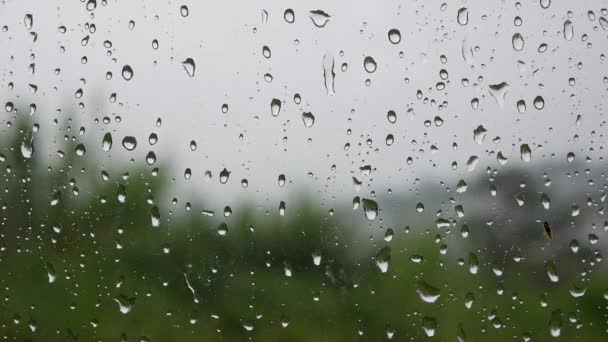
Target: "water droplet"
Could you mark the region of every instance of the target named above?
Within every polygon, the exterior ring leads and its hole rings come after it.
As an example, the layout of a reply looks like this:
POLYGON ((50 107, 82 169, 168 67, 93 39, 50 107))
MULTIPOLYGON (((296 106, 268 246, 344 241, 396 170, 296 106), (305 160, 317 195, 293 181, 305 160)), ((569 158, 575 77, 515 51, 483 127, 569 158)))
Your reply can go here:
POLYGON ((159 208, 156 206, 155 206, 150 209, 150 212, 151 224, 153 228, 158 228, 160 225, 161 220, 159 208))
POLYGON ((271 112, 272 116, 278 116, 281 110, 281 101, 278 99, 274 98, 271 102, 271 112))
POLYGON ((27 30, 31 30, 33 26, 33 18, 32 14, 26 14, 24 18, 24 23, 25 27, 27 30))
POLYGON ((186 58, 182 63, 182 65, 184 69, 189 77, 194 77, 196 68, 194 60, 191 58, 186 58))
POLYGON ((608 20, 604 17, 600 17, 599 20, 600 26, 601 26, 603 30, 608 30, 608 20))
POLYGON ((364 58, 364 69, 369 73, 373 73, 376 71, 377 67, 377 65, 375 61, 372 57, 368 56, 364 58))
POLYGON ((133 71, 131 67, 128 65, 124 65, 122 69, 122 75, 124 79, 128 81, 132 79, 133 75, 133 71))
POLYGON ((303 112, 302 115, 303 122, 305 127, 307 128, 311 128, 314 124, 315 120, 315 116, 310 112, 303 112))
POLYGON ((468 24, 468 9, 465 7, 461 8, 460 8, 457 13, 457 20, 460 25, 464 26, 468 24))
POLYGON ((325 26, 330 19, 331 16, 322 10, 314 10, 309 12, 309 16, 314 25, 319 28, 325 27, 325 26))
POLYGON ((324 84, 326 91, 326 95, 331 95, 335 94, 334 83, 335 76, 334 69, 334 59, 332 55, 327 52, 323 57, 322 64, 323 68, 324 84))
POLYGON ((225 184, 227 183, 231 172, 229 172, 225 167, 220 173, 220 182, 221 184, 225 184))
POLYGON ((506 82, 501 82, 501 83, 489 85, 489 91, 492 96, 501 109, 504 107, 506 93, 509 91, 509 84, 506 82))
POLYGON ((295 19, 295 14, 293 10, 291 9, 286 9, 284 13, 284 20, 288 23, 294 23, 295 19))
POLYGON ((135 137, 131 136, 125 136, 122 141, 122 143, 123 147, 129 151, 130 151, 134 150, 137 146, 137 142, 135 137))
POLYGON ((183 5, 180 8, 180 13, 182 17, 187 17, 189 14, 189 10, 187 6, 183 5))
POLYGON ((398 44, 401 40, 401 35, 399 30, 397 29, 392 29, 388 31, 388 37, 389 41, 393 44, 398 44))
POLYGON ((525 43, 525 42, 522 35, 519 33, 515 33, 512 38, 512 45, 514 49, 514 50, 519 51, 523 50, 525 43))
POLYGON ((112 137, 111 133, 107 132, 103 137, 102 142, 102 147, 103 151, 108 152, 109 152, 112 146, 112 137))
POLYGON ((269 58, 271 57, 271 51, 269 47, 267 46, 263 46, 263 56, 268 59, 269 58))
POLYGON ((556 283, 559 281, 559 276, 558 276, 555 264, 552 260, 550 260, 546 262, 545 266, 547 274, 551 282, 556 283))
POLYGON ((112 299, 119 305, 119 310, 122 314, 126 314, 130 312, 131 311, 133 307, 135 302, 135 298, 130 298, 123 295, 118 296, 112 299))
POLYGON ((397 116, 395 111, 391 110, 387 112, 387 120, 392 124, 396 123, 397 119, 397 116))
POLYGON ((416 292, 419 296, 421 300, 427 303, 435 303, 440 296, 440 290, 434 287, 423 280, 419 280, 417 284, 417 288, 416 292))
POLYGON ((97 0, 88 0, 87 5, 86 3, 86 8, 88 11, 92 11, 96 9, 97 4, 97 0))
POLYGON ((425 316, 422 321, 422 326, 425 333, 428 337, 433 337, 437 328, 437 321, 435 318, 431 317, 425 316))
POLYGON ((382 273, 386 273, 388 271, 390 259, 391 250, 389 246, 385 246, 378 252, 375 259, 377 267, 379 268, 382 273))
POLYGON ((30 160, 34 152, 34 136, 32 131, 28 130, 25 134, 21 143, 20 150, 23 157, 30 160))
POLYGON ((528 144, 522 144, 520 147, 520 151, 521 159, 525 162, 530 162, 531 160, 531 150, 528 144))
POLYGON ((536 109, 539 110, 543 109, 545 104, 542 96, 537 96, 534 100, 533 104, 536 109))
POLYGON ((541 8, 545 9, 549 8, 549 7, 551 4, 551 0, 540 0, 540 4, 541 8))
POLYGON ((524 100, 519 100, 516 105, 517 107, 517 109, 520 114, 524 114, 526 110, 526 104, 524 100))
POLYGON ((562 321, 562 315, 561 310, 556 310, 551 313, 551 318, 549 322, 549 330, 552 337, 558 337, 561 335, 562 321))
POLYGON ((483 140, 484 140, 487 134, 487 130, 481 125, 479 125, 474 131, 474 141, 479 144, 483 144, 483 140))
POLYGON ((570 20, 566 20, 564 23, 563 34, 564 34, 564 38, 569 41, 573 39, 574 35, 573 25, 571 21, 570 20))
POLYGON ((378 205, 376 201, 370 199, 362 198, 361 201, 362 202, 365 215, 368 220, 374 220, 378 214, 378 205))

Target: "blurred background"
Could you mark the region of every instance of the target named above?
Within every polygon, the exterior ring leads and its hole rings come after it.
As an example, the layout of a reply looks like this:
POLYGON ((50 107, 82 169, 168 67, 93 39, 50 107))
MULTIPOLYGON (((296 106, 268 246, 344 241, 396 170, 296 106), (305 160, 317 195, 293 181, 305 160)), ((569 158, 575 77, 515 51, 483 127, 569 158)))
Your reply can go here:
POLYGON ((378 341, 387 340, 486 341, 604 341, 608 332, 608 271, 603 260, 608 223, 604 210, 607 163, 604 159, 608 1, 416 1, 366 2, 224 1, 213 5, 192 1, 0 1, 0 190, 0 335, 5 340, 32 341, 378 341))

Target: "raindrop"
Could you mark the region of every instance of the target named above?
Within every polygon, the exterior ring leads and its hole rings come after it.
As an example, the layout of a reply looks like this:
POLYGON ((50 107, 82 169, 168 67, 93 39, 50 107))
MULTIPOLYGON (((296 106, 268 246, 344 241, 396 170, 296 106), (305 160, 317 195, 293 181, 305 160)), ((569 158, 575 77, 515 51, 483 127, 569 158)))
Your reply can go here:
POLYGON ((284 13, 284 20, 288 23, 294 23, 295 19, 295 14, 293 10, 291 9, 286 9, 284 13))
POLYGON ((460 25, 464 26, 468 24, 468 9, 465 7, 461 8, 460 8, 457 13, 457 20, 460 25))
POLYGON ((563 34, 564 34, 564 38, 569 41, 573 39, 574 35, 573 26, 572 22, 570 20, 566 20, 564 23, 563 34))
POLYGON ((135 137, 131 136, 125 136, 122 141, 122 143, 123 147, 129 151, 131 151, 135 149, 137 145, 137 142, 135 137))
POLYGON ((372 57, 368 56, 364 58, 364 69, 369 73, 373 73, 376 71, 377 67, 377 65, 375 61, 372 57))
POLYGON ((520 151, 521 159, 525 162, 530 162, 531 160, 531 150, 528 144, 522 144, 520 147, 520 151))
POLYGON ((160 221, 161 221, 159 208, 156 206, 155 206, 150 209, 150 212, 151 224, 153 228, 158 228, 160 225, 160 221))
POLYGON ((539 110, 543 109, 545 104, 544 101, 543 97, 539 96, 537 96, 534 100, 533 104, 536 109, 539 110))
POLYGON ((399 30, 397 29, 392 29, 388 31, 388 37, 389 41, 393 44, 398 44, 401 40, 401 35, 399 30))
POLYGON ((194 60, 191 58, 186 58, 182 63, 182 65, 189 77, 194 77, 195 73, 195 68, 196 68, 194 60))
POLYGON ((388 121, 393 124, 397 121, 397 116, 395 111, 391 110, 389 112, 388 110, 387 117, 388 121))
POLYGON ((225 167, 220 173, 220 182, 221 184, 225 184, 227 183, 231 172, 229 172, 225 167))
POLYGON ((332 55, 327 52, 323 57, 322 63, 323 69, 324 84, 326 91, 326 95, 331 95, 335 94, 334 83, 335 74, 334 71, 334 59, 332 55))
POLYGON ((423 280, 418 280, 416 292, 419 296, 421 300, 427 303, 435 303, 440 296, 440 290, 434 287, 423 280))
POLYGON ((302 115, 303 122, 305 127, 307 128, 311 128, 314 124, 315 120, 315 116, 310 112, 303 112, 302 115))
POLYGON ((189 14, 189 10, 187 6, 183 5, 180 8, 180 13, 182 17, 187 17, 189 14))
POLYGON ((361 200, 365 214, 365 215, 368 220, 374 220, 378 214, 378 205, 376 201, 370 199, 362 198, 361 200))
POLYGON ((124 79, 128 81, 132 79, 133 75, 133 71, 131 67, 129 65, 125 65, 122 69, 122 75, 124 79))
POLYGON ((506 82, 501 82, 501 83, 489 85, 489 91, 492 96, 500 108, 504 108, 505 96, 509 89, 509 84, 506 82))
POLYGON ((281 101, 278 99, 274 98, 271 102, 271 112, 272 116, 278 116, 281 110, 281 101))
POLYGON ((387 272, 389 267, 390 257, 391 250, 389 246, 385 246, 378 252, 375 259, 377 267, 379 268, 382 273, 386 273, 387 272))
POLYGON ((330 19, 331 16, 322 10, 314 10, 309 12, 309 16, 311 20, 316 27, 321 28, 325 26, 330 19))
POLYGON ((108 152, 109 152, 112 146, 112 137, 111 133, 107 132, 103 137, 102 142, 102 147, 103 151, 108 152))
POLYGON ((33 18, 32 14, 26 14, 24 18, 24 23, 25 27, 27 30, 31 30, 33 26, 33 18))
POLYGON ((519 51, 523 50, 525 43, 523 37, 520 33, 515 33, 512 38, 512 45, 514 49, 514 50, 519 51))

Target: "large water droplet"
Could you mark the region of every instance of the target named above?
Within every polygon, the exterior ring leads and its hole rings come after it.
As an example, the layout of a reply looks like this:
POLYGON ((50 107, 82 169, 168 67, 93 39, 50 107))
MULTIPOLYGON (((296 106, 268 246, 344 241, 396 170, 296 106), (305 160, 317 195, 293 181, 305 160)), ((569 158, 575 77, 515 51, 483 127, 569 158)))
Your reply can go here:
POLYGON ((311 20, 315 26, 321 28, 325 26, 329 20, 330 20, 331 16, 322 10, 314 10, 309 12, 309 16, 311 20))
POLYGON ((303 122, 305 127, 308 128, 312 127, 314 125, 315 117, 311 112, 303 112, 302 115, 303 122))
POLYGON ((366 218, 369 220, 374 220, 376 217, 378 213, 378 205, 376 201, 370 199, 362 198, 361 200, 365 214, 366 218))
POLYGON ((514 50, 519 51, 523 50, 525 43, 525 42, 522 35, 519 33, 515 33, 512 38, 512 45, 514 49, 514 50))
POLYGON ((271 100, 271 112, 272 116, 278 116, 281 110, 281 100, 275 98, 271 100))
POLYGON ((24 23, 25 27, 27 30, 31 30, 33 26, 33 18, 32 14, 26 14, 24 18, 24 23))
POLYGON ((369 73, 373 73, 376 71, 377 67, 377 65, 375 61, 372 57, 368 56, 364 58, 364 69, 369 73))
POLYGON ((132 68, 128 65, 124 65, 122 69, 122 75, 124 79, 128 81, 132 79, 134 73, 133 72, 132 68))
POLYGON ((332 95, 335 93, 334 84, 335 75, 334 70, 334 59, 332 55, 327 52, 323 57, 322 63, 323 69, 324 84, 326 91, 326 95, 332 95))
POLYGON ((427 303, 435 303, 440 296, 440 290, 434 287, 423 280, 419 280, 417 284, 417 288, 416 293, 419 295, 420 299, 427 303))
POLYGON ((392 29, 388 31, 388 37, 389 41, 393 44, 398 44, 401 40, 401 35, 399 30, 397 29, 392 29))
POLYGON ((536 109, 539 110, 543 109, 545 104, 542 96, 537 96, 534 100, 533 104, 536 109))
POLYGON ((574 35, 573 25, 571 21, 570 20, 566 20, 564 23, 563 34, 564 34, 564 38, 569 41, 573 39, 574 35))
POLYGON ((134 150, 137 146, 137 142, 135 137, 131 136, 125 136, 122 141, 122 143, 123 147, 129 151, 130 151, 134 150))
POLYGON ((159 208, 156 206, 155 206, 150 209, 150 212, 151 224, 153 228, 158 228, 160 225, 161 220, 159 208))
POLYGON ((461 8, 460 8, 457 13, 457 20, 460 25, 464 26, 468 24, 468 9, 465 7, 461 8))
POLYGON ((34 152, 34 136, 32 131, 28 130, 25 134, 21 143, 20 149, 21 153, 24 158, 29 159, 31 158, 34 152))
POLYGON ((220 182, 221 184, 225 184, 228 182, 229 178, 231 172, 224 168, 220 173, 220 182))
POLYGON ((530 162, 531 160, 531 150, 528 144, 522 144, 520 147, 520 151, 521 159, 525 162, 530 162))
POLYGON ((111 133, 108 132, 103 136, 102 141, 102 147, 103 151, 107 152, 110 151, 110 150, 112 146, 112 137, 111 133))
POLYGON ((492 96, 495 100, 499 107, 503 108, 504 106, 506 93, 509 91, 509 84, 506 82, 501 82, 501 83, 489 85, 489 91, 492 96))
POLYGON ((377 267, 379 268, 382 273, 386 273, 387 272, 389 267, 390 257, 391 250, 389 246, 385 246, 378 252, 375 259, 377 267))
POLYGON ((284 13, 284 20, 289 23, 294 23, 295 19, 295 14, 293 10, 291 9, 286 9, 284 13))

